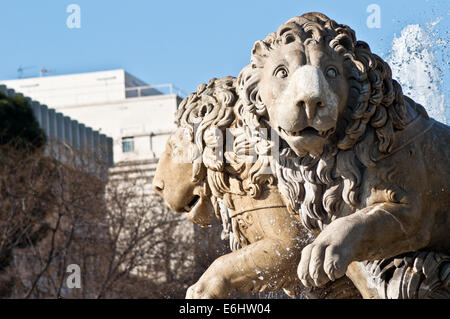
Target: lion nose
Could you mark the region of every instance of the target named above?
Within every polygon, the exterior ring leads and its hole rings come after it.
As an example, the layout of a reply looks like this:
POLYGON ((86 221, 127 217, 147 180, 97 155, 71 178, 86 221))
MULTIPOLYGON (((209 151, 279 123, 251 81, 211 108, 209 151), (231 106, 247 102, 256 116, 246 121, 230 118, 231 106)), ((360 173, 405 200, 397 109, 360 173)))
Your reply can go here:
POLYGON ((154 191, 160 195, 162 195, 164 188, 164 182, 155 177, 153 183, 153 187, 154 191))
POLYGON ((295 104, 299 107, 303 108, 305 111, 308 119, 314 119, 315 116, 318 109, 324 106, 325 106, 324 100, 319 96, 304 96, 299 99, 299 101, 295 104))
POLYGON ((303 65, 296 70, 291 76, 291 81, 286 92, 288 92, 292 98, 291 103, 287 103, 292 106, 290 112, 294 112, 293 107, 297 113, 298 112, 305 114, 308 125, 311 125, 312 121, 316 115, 317 111, 321 108, 326 106, 327 79, 325 79, 321 69, 315 66, 309 65, 303 65))

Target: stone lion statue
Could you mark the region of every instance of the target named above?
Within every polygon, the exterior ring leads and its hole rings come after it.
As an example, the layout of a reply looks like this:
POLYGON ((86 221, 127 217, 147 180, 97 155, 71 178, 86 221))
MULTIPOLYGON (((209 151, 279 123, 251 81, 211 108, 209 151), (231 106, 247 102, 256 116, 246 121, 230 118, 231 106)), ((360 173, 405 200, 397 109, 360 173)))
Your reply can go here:
MULTIPOLYGON (((276 291, 283 289, 290 295, 298 295, 302 286, 296 274, 297 265, 300 259, 301 249, 312 240, 308 233, 296 217, 288 211, 281 195, 276 186, 276 177, 267 170, 270 163, 268 156, 257 155, 254 151, 256 146, 255 139, 248 139, 242 122, 235 115, 242 105, 235 91, 236 79, 232 77, 224 77, 199 86, 197 91, 183 100, 176 115, 178 130, 169 137, 165 151, 159 161, 153 183, 155 191, 163 197, 170 208, 177 212, 187 214, 187 218, 204 228, 213 223, 214 218, 219 219, 223 224, 222 239, 228 239, 232 252, 216 259, 196 283, 188 289, 186 298, 226 298, 234 288, 243 293, 251 292, 276 291)), ((341 280, 320 289, 316 288, 302 292, 309 298, 357 298, 361 296, 349 280, 341 280)))
MULTIPOLYGON (((350 273, 359 274, 351 279, 358 286, 368 274, 383 276, 385 284, 381 295, 388 298, 449 297, 450 267, 450 214, 450 127, 429 118, 423 107, 404 95, 400 86, 392 77, 388 64, 372 52, 365 42, 357 41, 353 30, 345 25, 339 24, 320 13, 308 13, 289 20, 262 41, 257 41, 252 51, 250 64, 241 71, 238 80, 238 93, 243 102, 242 119, 248 127, 256 132, 262 128, 272 129, 272 137, 279 135, 279 154, 272 153, 279 189, 287 200, 289 209, 299 215, 305 227, 318 236, 303 249, 297 275, 305 286, 320 286, 350 273)), ((358 287, 367 291, 372 288, 358 287)))

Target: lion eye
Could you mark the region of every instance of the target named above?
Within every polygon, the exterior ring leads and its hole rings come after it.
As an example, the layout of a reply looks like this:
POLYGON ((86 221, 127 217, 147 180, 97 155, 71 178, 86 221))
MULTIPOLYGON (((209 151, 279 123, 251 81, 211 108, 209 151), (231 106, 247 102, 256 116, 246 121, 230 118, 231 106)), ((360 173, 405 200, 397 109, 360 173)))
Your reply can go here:
POLYGON ((286 78, 288 76, 288 72, 286 68, 284 67, 279 67, 275 70, 274 74, 276 77, 281 78, 286 78))
POLYGON ((337 70, 333 67, 329 67, 326 72, 326 75, 331 78, 335 78, 337 75, 337 70))

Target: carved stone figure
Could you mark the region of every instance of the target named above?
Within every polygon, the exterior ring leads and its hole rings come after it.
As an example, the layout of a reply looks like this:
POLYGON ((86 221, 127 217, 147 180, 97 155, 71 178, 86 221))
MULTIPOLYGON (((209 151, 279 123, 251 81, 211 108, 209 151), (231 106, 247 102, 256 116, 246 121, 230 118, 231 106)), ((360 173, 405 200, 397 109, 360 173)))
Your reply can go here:
MULTIPOLYGON (((390 67, 379 57, 372 53, 365 42, 357 41, 353 30, 345 25, 339 24, 320 13, 308 13, 291 19, 264 40, 255 42, 250 65, 244 68, 239 76, 239 96, 243 100, 242 117, 246 125, 255 132, 262 128, 270 128, 282 138, 280 156, 272 156, 280 191, 288 200, 289 209, 299 215, 305 227, 318 236, 314 241, 303 249, 297 275, 305 286, 320 286, 348 274, 365 297, 398 298, 422 298, 449 297, 450 271, 450 220, 449 216, 450 198, 450 127, 429 118, 423 107, 404 95, 398 83, 392 79, 390 67), (378 281, 378 288, 369 287, 370 278, 378 281)), ((258 154, 267 154, 268 149, 257 149, 258 154)))
MULTIPOLYGON (((223 228, 222 238, 229 240, 232 253, 220 257, 212 264, 196 283, 188 289, 187 298, 225 298, 234 289, 243 292, 278 291, 283 288, 289 295, 298 294, 301 287, 296 272, 301 250, 310 241, 310 237, 297 218, 288 211, 281 195, 276 186, 276 180, 268 168, 271 160, 266 156, 257 156, 254 150, 259 139, 248 139, 242 122, 235 115, 240 109, 242 105, 235 92, 236 79, 231 76, 220 79, 212 79, 208 85, 200 85, 197 91, 183 100, 177 113, 178 130, 169 138, 165 151, 158 164, 153 183, 156 192, 160 194, 172 210, 187 214, 188 219, 201 226, 206 227, 213 223, 214 215, 222 222, 223 228), (230 142, 229 148, 224 148, 227 138, 230 142)), ((356 298, 361 296, 347 278, 327 285, 321 289, 316 288, 304 292, 309 298, 356 298)))

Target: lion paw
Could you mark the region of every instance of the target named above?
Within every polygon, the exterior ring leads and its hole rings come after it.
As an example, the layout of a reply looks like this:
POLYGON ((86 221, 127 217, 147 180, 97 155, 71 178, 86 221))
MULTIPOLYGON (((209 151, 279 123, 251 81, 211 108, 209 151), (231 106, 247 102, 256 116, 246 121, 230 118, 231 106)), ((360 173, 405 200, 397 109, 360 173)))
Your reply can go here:
POLYGON ((230 292, 230 288, 227 279, 216 277, 205 279, 201 279, 196 283, 188 288, 186 295, 186 299, 207 299, 224 298, 228 297, 230 292))
POLYGON ((351 261, 349 257, 349 251, 339 245, 335 245, 319 240, 320 235, 313 243, 308 245, 302 250, 301 259, 297 270, 299 278, 305 287, 321 287, 331 280, 331 282, 345 275, 347 268, 351 261))

